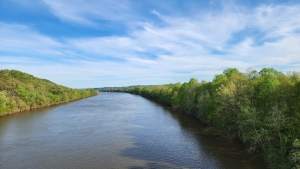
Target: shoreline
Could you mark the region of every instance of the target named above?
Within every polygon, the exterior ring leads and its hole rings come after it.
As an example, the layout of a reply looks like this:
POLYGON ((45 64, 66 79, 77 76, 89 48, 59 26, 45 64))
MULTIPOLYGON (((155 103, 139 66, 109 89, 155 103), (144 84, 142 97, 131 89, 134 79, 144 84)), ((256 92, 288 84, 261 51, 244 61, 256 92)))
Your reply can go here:
POLYGON ((63 101, 47 105, 34 107, 27 108, 14 110, 11 111, 3 114, 0 114, 0 119, 3 115, 4 116, 10 115, 23 112, 33 110, 44 108, 53 106, 67 103, 83 99, 99 95, 97 94, 98 95, 94 95, 86 97, 76 99, 67 101, 63 101))

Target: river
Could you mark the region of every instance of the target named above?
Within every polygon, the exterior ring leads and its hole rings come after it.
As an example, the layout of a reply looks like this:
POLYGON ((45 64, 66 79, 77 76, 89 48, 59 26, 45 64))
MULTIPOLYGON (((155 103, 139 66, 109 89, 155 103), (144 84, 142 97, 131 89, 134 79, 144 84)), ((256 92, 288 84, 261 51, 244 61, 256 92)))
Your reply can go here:
POLYGON ((261 158, 252 160, 241 143, 231 141, 224 137, 203 135, 204 127, 195 119, 170 110, 140 96, 124 93, 109 93, 103 92, 96 96, 56 106, 0 117, 0 169, 38 168, 49 169, 55 168, 57 169, 96 168, 112 169, 125 168, 131 169, 154 168, 188 168, 211 169, 262 169, 266 168, 261 158))

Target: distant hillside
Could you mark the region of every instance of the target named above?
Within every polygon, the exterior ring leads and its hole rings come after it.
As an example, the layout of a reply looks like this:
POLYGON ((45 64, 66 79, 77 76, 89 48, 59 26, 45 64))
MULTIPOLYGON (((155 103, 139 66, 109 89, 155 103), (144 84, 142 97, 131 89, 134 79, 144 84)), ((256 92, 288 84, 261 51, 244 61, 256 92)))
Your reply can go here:
POLYGON ((150 87, 159 86, 163 86, 161 85, 134 85, 136 86, 132 86, 116 87, 104 87, 98 88, 94 88, 92 89, 97 90, 105 92, 112 92, 123 91, 125 89, 129 89, 139 87, 150 87))
POLYGON ((23 111, 57 104, 66 102, 87 97, 97 95, 100 91, 89 89, 84 90, 76 89, 72 89, 64 86, 58 85, 48 80, 38 78, 26 73, 15 70, 0 70, 0 115, 23 111))

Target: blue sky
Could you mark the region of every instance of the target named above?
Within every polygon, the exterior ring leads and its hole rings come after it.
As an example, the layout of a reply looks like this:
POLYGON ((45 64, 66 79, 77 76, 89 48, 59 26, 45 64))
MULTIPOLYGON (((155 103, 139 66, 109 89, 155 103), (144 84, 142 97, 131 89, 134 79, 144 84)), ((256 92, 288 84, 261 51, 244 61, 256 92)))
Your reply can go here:
POLYGON ((300 71, 300 0, 287 1, 277 0, 250 0, 246 1, 224 0, 139 0, 37 0, 0 0, 0 69, 13 69, 23 71, 41 78, 45 78, 62 85, 77 88, 160 84, 185 82, 193 77, 202 80, 211 81, 215 74, 220 74, 226 68, 236 68, 243 72, 249 68, 260 69, 264 67, 272 67, 282 72, 293 71, 300 71))

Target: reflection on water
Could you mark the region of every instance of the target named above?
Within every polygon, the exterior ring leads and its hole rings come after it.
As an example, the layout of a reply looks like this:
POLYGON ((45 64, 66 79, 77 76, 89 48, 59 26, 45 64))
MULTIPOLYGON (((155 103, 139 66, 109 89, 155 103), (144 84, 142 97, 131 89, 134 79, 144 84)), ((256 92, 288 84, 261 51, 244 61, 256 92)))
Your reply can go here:
POLYGON ((189 117, 173 112, 139 96, 123 93, 102 93, 97 96, 54 107, 0 117, 0 165, 2 169, 11 168, 128 168, 132 169, 145 168, 175 168, 236 169, 261 169, 266 168, 260 159, 249 161, 249 157, 241 144, 229 142, 226 138, 202 135, 203 126, 197 121, 189 117))

